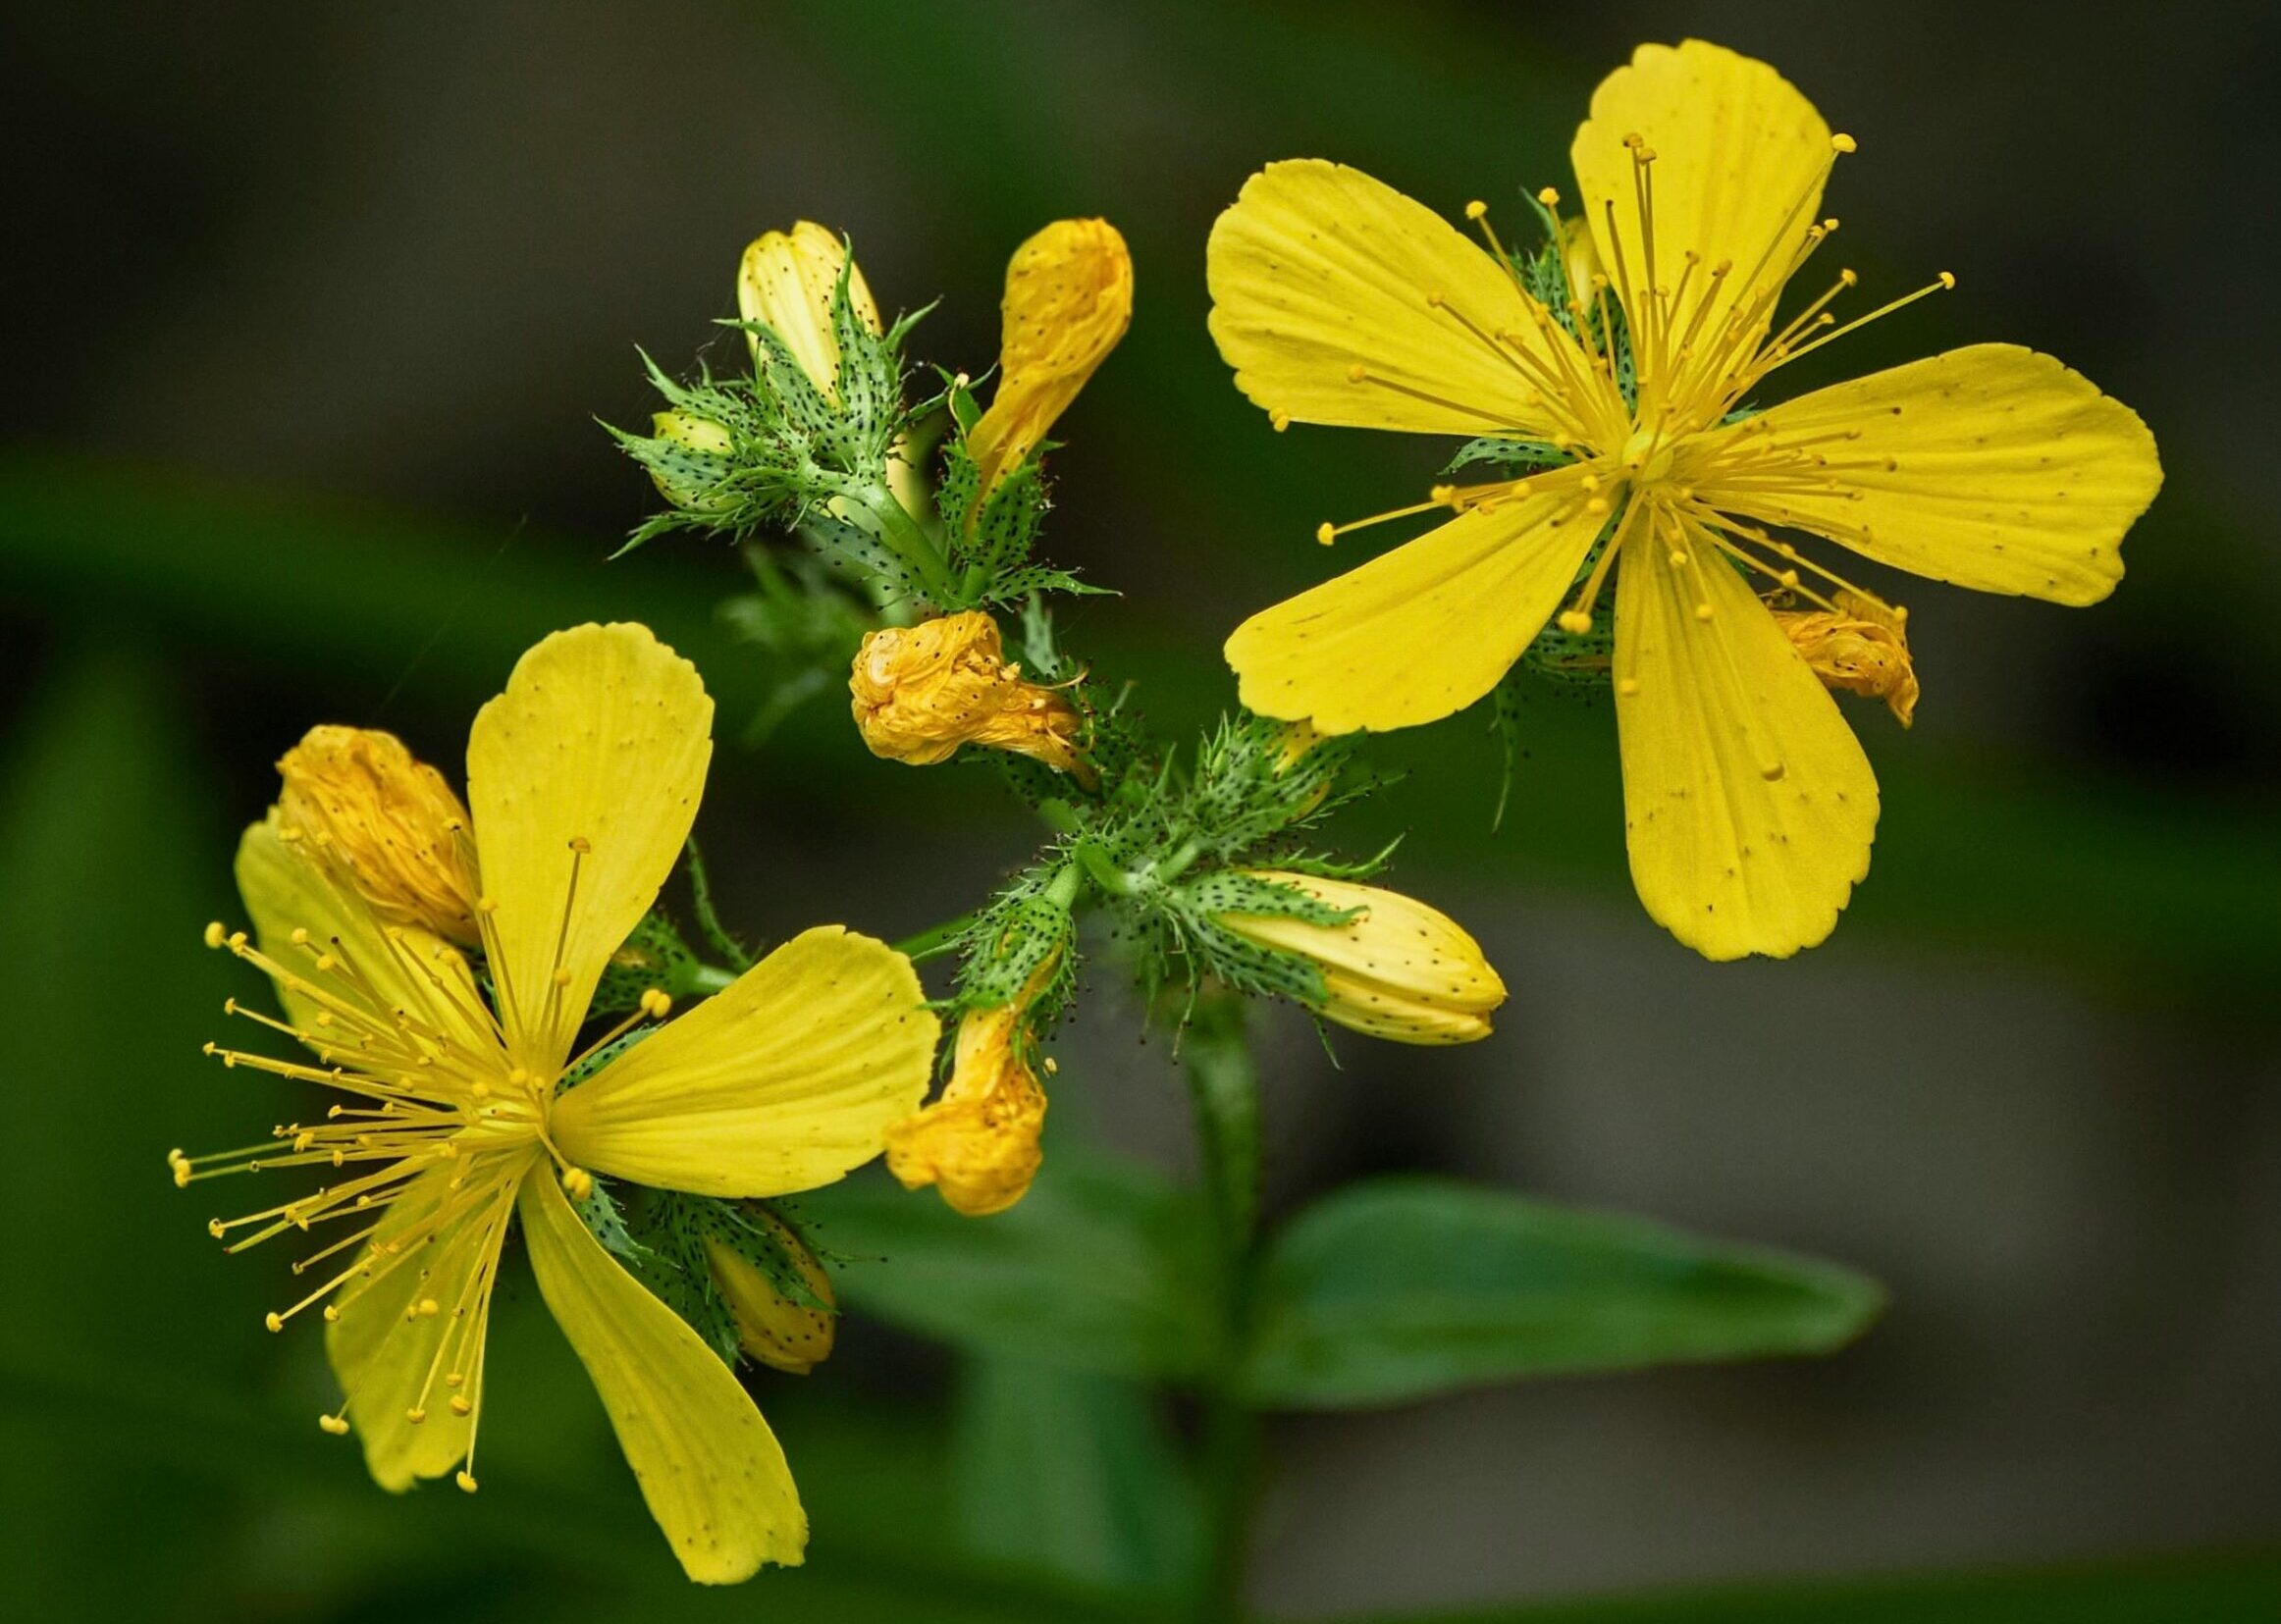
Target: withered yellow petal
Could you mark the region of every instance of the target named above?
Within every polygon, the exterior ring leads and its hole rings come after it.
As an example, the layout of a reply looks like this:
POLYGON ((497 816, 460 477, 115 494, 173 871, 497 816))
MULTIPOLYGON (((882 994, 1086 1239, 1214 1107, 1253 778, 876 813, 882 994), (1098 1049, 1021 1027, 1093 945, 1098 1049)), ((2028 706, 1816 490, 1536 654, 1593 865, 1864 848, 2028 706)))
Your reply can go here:
POLYGON ((638 624, 589 625, 552 635, 522 655, 504 691, 480 710, 469 738, 468 786, 479 854, 479 879, 497 946, 489 959, 513 1060, 536 1074, 551 1074, 562 1064, 606 963, 652 905, 690 832, 707 772, 713 706, 693 666, 638 624))
POLYGON ((1625 544, 1618 565, 1615 673, 1628 847, 1634 883, 1647 912, 1683 943, 1715 961, 1756 953, 1781 958, 1825 939, 1868 866, 1880 800, 1871 766, 1831 698, 1738 573, 1699 530, 1687 536, 1679 567, 1670 563, 1670 538, 1642 525, 1625 544))
POLYGON ((1772 408, 1751 425, 1722 431, 1697 489, 1699 499, 1717 508, 1827 535, 1881 562, 1955 585, 2080 605, 2103 599, 2122 576, 2121 539, 2157 493, 2162 476, 2153 438, 2136 413, 2055 359, 2019 345, 1982 343, 1826 388, 1772 408), (1828 462, 1795 490, 1770 489, 1767 473, 1789 441, 1809 442, 1828 462))
POLYGON ((1075 219, 1054 222, 1019 245, 1009 263, 1002 303, 1001 375, 991 404, 968 436, 968 449, 980 471, 980 489, 984 495, 1025 460, 1128 330, 1135 294, 1132 260, 1123 236, 1104 219, 1075 219))
POLYGON ((286 839, 274 808, 269 818, 244 830, 236 862, 236 876, 261 952, 294 978, 277 983, 281 1002, 294 1026, 316 1034, 323 1006, 304 989, 330 981, 336 995, 345 990, 337 972, 318 969, 318 956, 327 953, 371 986, 381 1009, 403 1009, 463 1054, 497 1054, 497 1040, 478 1017, 481 1006, 465 958, 441 938, 415 926, 389 926, 374 914, 369 904, 302 851, 302 841, 286 839), (295 930, 307 932, 306 942, 293 942, 295 930))
MULTIPOLYGON (((815 222, 801 221, 788 233, 769 232, 749 244, 740 263, 737 286, 740 314, 745 321, 765 324, 782 341, 812 382, 826 395, 835 398, 839 353, 831 323, 831 300, 848 254, 842 238, 815 222)), ((859 267, 848 269, 849 300, 858 319, 875 334, 882 328, 875 303, 859 267)), ((756 366, 764 364, 757 339, 753 341, 756 366)))
POLYGON ((1813 223, 1831 155, 1831 132, 1810 102, 1770 66, 1697 39, 1674 47, 1648 43, 1599 84, 1570 152, 1590 228, 1616 298, 1627 285, 1637 300, 1652 287, 1679 288, 1688 251, 1701 259, 1688 281, 1682 320, 1690 323, 1708 297, 1698 335, 1720 335, 1738 302, 1749 310, 1741 334, 1752 340, 1764 333, 1804 229, 1813 223), (1653 267, 1640 213, 1632 135, 1652 151, 1653 267))
POLYGON ((739 1583, 768 1563, 798 1565, 803 1559, 808 1524, 780 1446, 731 1370, 683 1320, 627 1274, 587 1231, 554 1179, 541 1172, 525 1180, 518 1207, 535 1276, 546 1303, 595 1383, 647 1503, 692 1581, 713 1584, 739 1583))
POLYGON ((448 1473, 466 1455, 483 1386, 482 1328, 520 1172, 536 1158, 493 1156, 463 1182, 457 1167, 422 1174, 393 1201, 362 1256, 371 1282, 352 1282, 336 1300, 339 1318, 325 1327, 328 1357, 346 1397, 345 1409, 375 1482, 394 1493, 448 1473), (389 1251, 396 1238, 433 1223, 448 1205, 462 1212, 408 1251, 389 1251))
POLYGON ((764 1196, 793 1192, 830 1182, 880 1153, 888 1126, 914 1113, 928 1088, 938 1026, 908 959, 871 938, 831 926, 811 929, 771 953, 729 987, 677 1019, 556 1101, 551 1126, 556 1144, 573 1164, 657 1187, 722 1196, 764 1196))
POLYGON ((1463 708, 1489 692, 1550 618, 1589 550, 1601 521, 1584 511, 1585 497, 1572 487, 1471 509, 1426 535, 1245 621, 1227 641, 1225 656, 1240 675, 1242 704, 1259 714, 1289 720, 1307 718, 1325 735, 1429 723, 1463 708))
POLYGON ((1251 178, 1212 229, 1207 251, 1211 333, 1242 393, 1279 420, 1448 434, 1528 436, 1549 435, 1555 422, 1515 350, 1549 359, 1555 343, 1575 354, 1562 330, 1540 331, 1535 308, 1486 251, 1430 209, 1358 170, 1319 159, 1276 162, 1251 178))

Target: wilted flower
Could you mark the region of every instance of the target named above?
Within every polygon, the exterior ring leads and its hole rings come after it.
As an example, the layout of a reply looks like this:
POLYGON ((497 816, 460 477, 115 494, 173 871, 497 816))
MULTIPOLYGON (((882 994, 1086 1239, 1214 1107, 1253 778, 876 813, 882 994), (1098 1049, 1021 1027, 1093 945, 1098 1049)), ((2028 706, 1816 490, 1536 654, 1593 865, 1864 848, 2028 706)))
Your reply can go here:
POLYGON ((1002 478, 1020 466, 1128 329, 1133 305, 1133 265, 1123 236, 1103 219, 1055 221, 1020 245, 1009 263, 1002 304, 1003 330, 999 380, 992 403, 967 436, 967 446, 980 472, 980 494, 983 499, 1002 478))
POLYGON ((854 719, 868 747, 877 756, 914 764, 940 763, 967 743, 1022 754, 1085 780, 1091 776, 1076 746, 1084 719, 1059 692, 1023 679, 1020 665, 1004 660, 1000 632, 989 614, 966 610, 905 627, 886 627, 867 634, 854 661, 850 681, 854 719))
POLYGON ((1905 637, 1905 611, 1840 592, 1833 595, 1830 610, 1776 611, 1776 621, 1826 687, 1883 700, 1904 728, 1910 725, 1921 691, 1905 637))
POLYGON ((889 1171, 909 1189, 934 1183, 946 1204, 966 1216, 989 1216, 1013 1206, 1027 1192, 1042 1162, 1041 1134, 1048 1102, 1031 1062, 1030 1011, 1057 969, 1058 954, 1035 970, 1020 995, 1007 1004, 968 1011, 959 1023, 951 1076, 939 1097, 914 1116, 888 1128, 886 1158, 889 1171))
POLYGON ((729 1307, 743 1351, 756 1361, 788 1374, 805 1375, 831 1353, 835 1337, 834 1292, 822 1265, 790 1227, 765 1209, 748 1203, 742 1210, 743 1219, 765 1231, 774 1250, 796 1270, 805 1288, 818 1302, 802 1302, 786 1294, 767 1271, 725 1240, 707 1235, 703 1246, 715 1284, 729 1307))
POLYGON ((1439 486, 1417 510, 1455 511, 1438 529, 1244 623, 1226 646, 1250 709, 1339 734, 1429 723, 1481 700, 1556 618, 1560 634, 1583 637, 1614 575, 1613 672, 1632 878, 1649 915, 1707 958, 1787 954, 1824 939, 1868 865, 1879 789, 1859 744, 1764 602, 1802 600, 1835 611, 1831 589, 1870 599, 1777 532, 1809 531, 1890 566, 1962 586, 2081 605, 2104 598, 2121 576, 2120 541, 2161 484, 2153 440, 2137 415, 2053 359, 2014 345, 1977 344, 1749 411, 1774 372, 1871 320, 1955 282, 1947 275, 1842 326, 1827 310, 1858 281, 1851 270, 1780 324, 1776 309, 1789 282, 1837 228, 1818 210, 1832 164, 1856 146, 1769 66, 1693 39, 1675 48, 1646 45, 1599 86, 1571 149, 1591 263, 1573 225, 1555 223, 1571 285, 1559 307, 1542 302, 1469 204, 1489 252, 1426 208, 1357 170, 1314 159, 1274 164, 1248 181, 1210 237, 1211 330, 1241 388, 1279 427, 1299 421, 1523 442, 1559 466, 1467 487, 1439 486))
POLYGON ((345 1102, 248 1149, 169 1160, 179 1185, 233 1173, 295 1166, 336 1171, 335 1182, 267 1210, 208 1226, 237 1249, 340 1220, 342 1234, 294 1267, 322 1265, 315 1287, 267 1321, 271 1330, 320 1304, 345 1403, 322 1427, 360 1434, 369 1470, 391 1491, 450 1473, 468 1492, 486 1383, 486 1330, 507 1229, 518 1220, 541 1294, 595 1382, 650 1506, 692 1579, 725 1583, 803 1556, 807 1522, 777 1443, 726 1363, 606 1251, 572 1204, 596 1195, 596 1174, 701 1195, 766 1197, 822 1185, 869 1160, 925 1094, 937 1028, 907 958, 836 925, 805 931, 699 1007, 602 1060, 616 1038, 669 1011, 663 989, 572 1059, 591 997, 613 952, 648 912, 687 840, 710 761, 712 706, 693 667, 638 625, 585 626, 551 637, 527 653, 473 726, 468 753, 471 848, 485 973, 424 925, 392 923, 288 827, 283 806, 244 834, 236 866, 255 936, 211 924, 206 936, 272 976, 286 1020, 228 1007, 314 1052, 300 1064, 208 1045, 223 1061, 338 1090, 345 1102))
POLYGON ((388 923, 421 928, 466 947, 478 943, 468 812, 439 770, 416 760, 399 740, 387 732, 331 725, 313 727, 277 764, 282 780, 276 827, 279 839, 299 845, 388 923))
POLYGON ((1217 923, 1258 946, 1305 957, 1321 971, 1325 997, 1314 1009, 1325 1020, 1369 1035, 1418 1045, 1456 1044, 1491 1035, 1490 1014, 1507 999, 1506 987, 1472 937, 1447 916, 1414 899, 1383 888, 1284 870, 1251 870, 1248 877, 1299 890, 1334 910, 1359 912, 1346 923, 1324 924, 1281 915, 1227 913, 1216 916, 1217 923))

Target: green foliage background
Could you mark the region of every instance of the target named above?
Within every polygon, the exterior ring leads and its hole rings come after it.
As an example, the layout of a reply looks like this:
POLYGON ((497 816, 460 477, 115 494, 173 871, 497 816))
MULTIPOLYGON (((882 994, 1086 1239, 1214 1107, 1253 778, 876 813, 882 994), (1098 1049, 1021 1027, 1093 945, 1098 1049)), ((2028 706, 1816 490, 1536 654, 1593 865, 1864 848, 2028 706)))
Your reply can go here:
MULTIPOLYGON (((1158 1579, 1205 1557, 1174 1445, 1196 1419, 1133 1385, 1183 1358, 1179 1294, 1073 1344, 943 1318, 1029 1288, 958 1251, 959 1292, 916 1285, 945 1216, 866 1179, 812 1206, 839 1250, 887 1252, 820 1375, 759 1382, 819 1529, 810 1568, 718 1596, 684 1588, 634 1496, 589 1389, 526 1287, 501 1318, 484 1493, 383 1496, 312 1422, 331 1394, 313 1337, 266 1337, 280 1259, 219 1257, 162 1153, 238 1141, 281 1097, 195 1057, 236 983, 196 931, 232 907, 227 857, 281 750, 317 718, 389 726, 451 765, 470 712, 535 636, 587 617, 642 618, 699 662, 729 729, 763 706, 762 674, 714 606, 740 582, 734 558, 670 541, 602 563, 650 497, 592 423, 642 409, 634 341, 672 356, 704 342, 745 237, 804 214, 844 226, 890 308, 947 295, 917 347, 980 368, 1006 250, 1055 214, 1110 215, 1140 265, 1135 330, 1063 426, 1052 553, 1127 594, 1083 610, 1084 645, 1173 730, 1202 725, 1233 699, 1213 651, 1237 617, 1320 573, 1311 525, 1400 500, 1447 448, 1268 429, 1231 388, 1203 334, 1202 234, 1251 166, 1305 151, 1355 161, 1445 208, 1554 180, 1592 82, 1637 40, 1694 30, 1772 57, 1865 143, 1836 202, 1872 285, 1947 263, 1965 288, 1845 346, 1848 367, 1989 337, 2050 347, 2147 414, 2171 473, 2114 602, 2085 615, 1927 590, 1910 595, 1930 700, 1913 737, 1859 715, 1886 792, 1875 870, 1832 943, 1802 965, 1708 972, 1638 918, 1623 877, 1610 717, 1537 695, 1511 814, 1492 837, 1498 752, 1475 716, 1388 743, 1411 778, 1346 828, 1356 850, 1407 829, 1402 880, 1476 923, 1517 990, 1501 1037, 1459 1058, 1318 1050, 1280 1027, 1268 1042, 1270 1214, 1321 1238, 1320 1190, 1356 1174, 1472 1174, 1592 1207, 1652 1206, 1655 1191, 1749 1186, 1656 1217, 1856 1264, 1894 1292, 1872 1340, 1830 1363, 1551 1381, 1523 1407, 1440 1396, 1460 1379, 1402 1363, 1403 1277, 1341 1317, 1386 1339, 1365 1373, 1307 1355, 1303 1254, 1273 1278, 1251 1382, 1298 1407, 1403 1400, 1391 1415, 1276 1420, 1251 1599, 1270 1615, 1621 1621, 2268 1619, 2281 1609, 2276 1030, 2281 897, 2269 629, 2281 601, 2258 459, 2269 310, 2246 300, 2280 186, 2225 123, 2274 47, 2269 25, 2216 16, 2190 27, 2094 6, 2058 33, 1983 8, 1309 6, 902 4, 414 7, 334 16, 240 0, 191 8, 90 5, 5 24, 19 250, 0 500, 0 980, 15 1000, 0 1151, 0 1592, 16 1617, 325 1620, 595 1615, 1059 1620, 1159 1616, 1158 1579), (1549 1046, 1561 988, 1616 982, 1628 1019, 1726 1033, 1669 1087, 1622 1069, 1623 1031, 1549 1046), (1926 1019, 1997 1033, 1968 1076, 1895 1075, 1926 1019), (1877 1212, 1917 1190, 1989 1232, 1913 1231, 1877 1212), (1848 1124, 1798 1122, 1805 1078, 1859 1080, 1848 1124), (1588 1093, 1600 1159, 1547 1149, 1588 1093), (1565 1415, 1610 1423, 1600 1450, 1547 1451, 1565 1415), (2082 1042, 2041 1061, 2001 1035, 2053 1024, 2082 1042), (1997 1404, 2060 1394, 2019 1426, 1997 1404)), ((793 713, 755 755, 724 747, 702 824, 735 926, 776 938, 825 917, 896 936, 965 909, 1030 841, 991 773, 870 761, 831 699, 793 713)), ((1100 987, 1055 1082, 1054 1180, 1100 1179, 1087 1146, 1142 1144, 1179 1187, 1182 1101, 1100 987)), ((1049 1182, 997 1245, 1111 1275, 1049 1182)), ((1378 1180, 1340 1199, 1410 1204, 1324 1243, 1361 1266, 1388 1224, 1447 1221, 1436 1184, 1378 1180)), ((1553 1346, 1462 1382, 1564 1369, 1553 1346)))

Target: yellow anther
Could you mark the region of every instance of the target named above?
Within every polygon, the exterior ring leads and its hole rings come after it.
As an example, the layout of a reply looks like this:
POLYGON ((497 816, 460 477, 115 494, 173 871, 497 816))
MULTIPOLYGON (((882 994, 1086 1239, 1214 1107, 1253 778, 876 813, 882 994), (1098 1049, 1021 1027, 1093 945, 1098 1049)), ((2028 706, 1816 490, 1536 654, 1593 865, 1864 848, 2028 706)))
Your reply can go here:
POLYGON ((1332 523, 1326 521, 1318 525, 1315 534, 1315 538, 1319 545, 1327 547, 1332 545, 1335 539, 1336 529, 1332 523))
POLYGON ((653 987, 645 990, 640 997, 639 1006, 643 1013, 654 1020, 663 1020, 669 1014, 672 1004, 671 996, 662 988, 653 987))
POLYGON ((1592 629, 1593 620, 1590 614, 1581 610, 1571 609, 1562 613, 1558 618, 1558 624, 1562 630, 1571 635, 1584 635, 1592 629))
POLYGON ((427 1413, 424 1407, 413 1407, 406 1410, 406 1422, 415 1425, 423 1424, 427 1417, 427 1413))
POLYGON ((1595 496, 1585 502, 1585 512, 1595 516, 1602 516, 1610 512, 1610 501, 1604 497, 1595 496))
POLYGON ((217 920, 208 922, 203 933, 204 945, 210 949, 221 949, 227 939, 227 933, 222 923, 217 920))
POLYGON ((454 1415, 464 1417, 472 1412, 473 1404, 462 1394, 453 1394, 449 1401, 449 1406, 454 1415))
POLYGON ((454 1481, 457 1487, 466 1493, 476 1493, 478 1486, 477 1481, 469 1471, 462 1469, 455 1476, 454 1481))
POLYGON ((1953 273, 1946 271, 1938 273, 1937 279, 1943 289, 1953 289, 1957 285, 1957 280, 1953 273))
POLYGON ((1668 562, 1672 569, 1680 569, 1686 567, 1689 560, 1689 554, 1681 550, 1673 549, 1668 555, 1668 562))
POLYGON ((265 1315, 264 1322, 266 1329, 274 1334, 282 1332, 284 1324, 281 1314, 275 1311, 271 1311, 265 1315))
POLYGON ((576 1167, 564 1167, 560 1177, 561 1185, 568 1196, 574 1201, 583 1202, 591 1196, 594 1187, 592 1176, 584 1170, 576 1167))
POLYGON ((1429 488, 1429 499, 1437 503, 1455 503, 1457 489, 1453 484, 1436 484, 1429 488))
POLYGON ((558 988, 566 987, 570 984, 572 977, 570 970, 565 967, 560 967, 554 970, 551 978, 553 985, 558 988))
POLYGON ((1364 381, 1367 375, 1367 370, 1363 363, 1355 362, 1351 365, 1347 375, 1350 382, 1358 384, 1364 381))
POLYGON ((478 899, 477 904, 478 911, 488 916, 496 913, 499 906, 496 897, 486 895, 478 899))
POLYGON ((1042 1060, 1041 1068, 1047 1076, 1058 1075, 1058 1062, 1054 1057, 1048 1056, 1042 1060))
POLYGON ((1707 623, 1713 619, 1715 611, 1711 603, 1705 602, 1696 603, 1694 613, 1698 621, 1707 623))
POLYGON ((418 1300, 415 1311, 421 1318, 434 1318, 440 1314, 440 1304, 437 1298, 425 1297, 418 1300))
POLYGON ((210 1234, 217 1239, 223 1238, 227 1231, 227 1227, 224 1222, 218 1218, 210 1219, 207 1227, 210 1234))
POLYGON ((331 1304, 326 1304, 322 1311, 323 1320, 329 1324, 339 1323, 342 1316, 338 1306, 331 1304))
POLYGON ((1561 195, 1556 187, 1548 185, 1538 190, 1537 200, 1547 208, 1557 207, 1561 200, 1561 195))
POLYGON ((246 932, 239 930, 230 934, 227 940, 227 945, 233 953, 242 954, 247 947, 249 939, 246 932))
POLYGON ((1289 412, 1281 409, 1275 409, 1270 412, 1270 423, 1274 432, 1282 433, 1287 431, 1292 421, 1289 412))
POLYGON ((1640 691, 1640 685, 1637 679, 1629 677, 1618 679, 1616 685, 1616 690, 1618 695, 1624 697, 1633 697, 1640 691))
POLYGON ((1447 301, 1445 293, 1439 289, 1429 290, 1426 296, 1426 301, 1429 307, 1437 309, 1444 307, 1447 301))
POLYGON ((318 1423, 321 1429, 326 1433, 333 1436, 345 1436, 350 1429, 345 1417, 328 1414, 321 1414, 318 1423))
POLYGON ((1485 217, 1488 211, 1488 207, 1484 200, 1472 200, 1467 202, 1464 208, 1464 212, 1467 219, 1473 221, 1478 221, 1485 217))
POLYGON ((1850 134, 1840 132, 1830 135, 1830 146, 1835 153, 1848 154, 1857 151, 1857 143, 1850 134))
POLYGON ((576 836, 569 839, 567 843, 568 849, 579 855, 590 855, 592 851, 592 844, 586 837, 576 836))
POLYGON ((294 946, 305 947, 311 939, 310 932, 304 927, 294 927, 290 934, 289 939, 294 946))

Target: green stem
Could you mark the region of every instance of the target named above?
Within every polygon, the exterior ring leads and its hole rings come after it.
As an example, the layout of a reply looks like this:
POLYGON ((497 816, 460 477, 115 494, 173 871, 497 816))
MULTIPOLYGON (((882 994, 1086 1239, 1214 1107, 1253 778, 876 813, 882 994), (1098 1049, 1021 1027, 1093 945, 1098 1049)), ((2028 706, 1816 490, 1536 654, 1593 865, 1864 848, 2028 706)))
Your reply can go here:
POLYGON ((1223 1264, 1219 1351, 1205 1385, 1200 1467, 1204 1496, 1204 1548, 1194 1579, 1190 1616, 1201 1624, 1220 1624, 1243 1617, 1243 1589, 1256 1476, 1259 1418, 1243 1391, 1241 1364, 1247 1338, 1256 1252, 1262 1125, 1257 1074, 1245 1033, 1244 999, 1223 991, 1201 993, 1182 1038, 1182 1057, 1192 1098, 1204 1191, 1223 1264))
POLYGON ((914 961, 923 961, 943 951, 947 945, 972 925, 979 911, 971 911, 893 943, 892 950, 914 961))
POLYGON ((942 608, 954 607, 962 601, 934 543, 884 484, 857 483, 852 493, 864 511, 875 521, 875 534, 914 570, 928 596, 942 608))
POLYGON ((739 972, 731 969, 690 960, 675 972, 668 981, 666 989, 676 1001, 713 995, 724 990, 736 980, 739 972))

